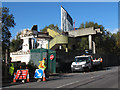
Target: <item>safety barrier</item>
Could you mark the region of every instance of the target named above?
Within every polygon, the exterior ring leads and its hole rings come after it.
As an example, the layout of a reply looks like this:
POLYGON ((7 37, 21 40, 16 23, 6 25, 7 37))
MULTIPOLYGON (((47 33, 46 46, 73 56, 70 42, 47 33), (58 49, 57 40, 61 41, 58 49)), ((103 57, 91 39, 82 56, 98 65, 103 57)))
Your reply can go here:
POLYGON ((28 69, 19 69, 19 71, 18 69, 16 73, 14 73, 13 83, 14 82, 15 84, 16 80, 22 80, 22 83, 25 79, 28 83, 30 81, 29 78, 29 74, 28 69))

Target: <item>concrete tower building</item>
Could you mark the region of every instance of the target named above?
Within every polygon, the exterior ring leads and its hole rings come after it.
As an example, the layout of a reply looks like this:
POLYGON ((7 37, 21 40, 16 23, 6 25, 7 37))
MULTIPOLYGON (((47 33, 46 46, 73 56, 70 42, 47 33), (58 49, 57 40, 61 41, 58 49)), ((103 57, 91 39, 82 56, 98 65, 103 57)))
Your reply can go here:
POLYGON ((61 6, 61 30, 65 32, 67 32, 71 30, 73 30, 73 21, 71 17, 65 9, 61 6))

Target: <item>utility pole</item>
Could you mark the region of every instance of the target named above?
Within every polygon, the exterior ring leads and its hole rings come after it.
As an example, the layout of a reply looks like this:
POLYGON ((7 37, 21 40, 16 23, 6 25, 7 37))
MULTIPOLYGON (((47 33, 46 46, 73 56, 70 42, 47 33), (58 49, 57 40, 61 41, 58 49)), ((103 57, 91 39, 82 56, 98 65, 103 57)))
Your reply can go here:
POLYGON ((8 68, 7 70, 8 66, 7 68, 8 58, 8 50, 6 48, 5 57, 5 67, 6 65, 5 70, 5 80, 7 80, 7 76, 8 68))
POLYGON ((46 68, 49 72, 48 68, 49 64, 48 66, 49 60, 48 62, 49 58, 49 48, 50 40, 48 38, 48 45, 47 56, 47 68, 46 68))
POLYGON ((76 19, 73 24, 74 24, 74 31, 75 29, 75 23, 76 19))
POLYGON ((5 64, 7 68, 8 58, 8 50, 6 48, 5 59, 5 64))

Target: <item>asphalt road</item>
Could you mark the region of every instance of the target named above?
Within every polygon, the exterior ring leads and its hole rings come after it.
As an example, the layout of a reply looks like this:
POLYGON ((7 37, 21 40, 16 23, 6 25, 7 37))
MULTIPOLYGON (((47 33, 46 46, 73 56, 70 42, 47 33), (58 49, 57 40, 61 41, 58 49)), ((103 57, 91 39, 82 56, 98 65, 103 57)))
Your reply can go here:
POLYGON ((118 88, 118 67, 108 67, 110 68, 106 68, 103 70, 96 71, 90 72, 85 72, 69 73, 63 75, 51 77, 51 78, 44 82, 43 81, 41 82, 32 82, 16 85, 15 85, 4 87, 2 88, 49 88, 53 89, 62 88, 74 88, 72 89, 77 88, 118 88))

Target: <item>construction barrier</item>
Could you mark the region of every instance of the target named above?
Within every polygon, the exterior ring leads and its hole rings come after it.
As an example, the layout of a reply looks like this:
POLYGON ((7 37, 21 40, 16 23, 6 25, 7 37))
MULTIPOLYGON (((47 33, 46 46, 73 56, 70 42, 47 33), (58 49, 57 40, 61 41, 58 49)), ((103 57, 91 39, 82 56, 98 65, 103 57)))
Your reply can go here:
POLYGON ((16 74, 15 72, 14 75, 13 82, 16 82, 16 80, 27 80, 25 81, 29 82, 29 74, 28 69, 19 69, 21 70, 17 70, 16 74))

